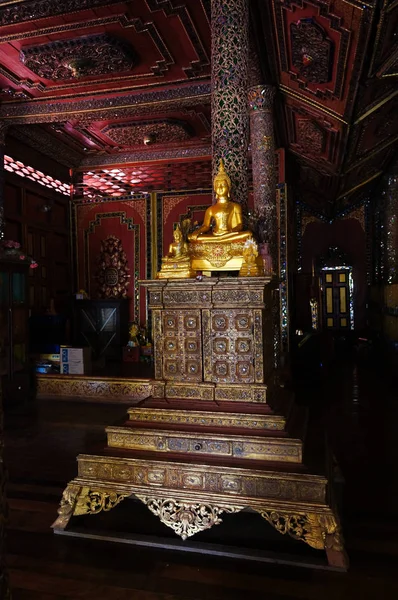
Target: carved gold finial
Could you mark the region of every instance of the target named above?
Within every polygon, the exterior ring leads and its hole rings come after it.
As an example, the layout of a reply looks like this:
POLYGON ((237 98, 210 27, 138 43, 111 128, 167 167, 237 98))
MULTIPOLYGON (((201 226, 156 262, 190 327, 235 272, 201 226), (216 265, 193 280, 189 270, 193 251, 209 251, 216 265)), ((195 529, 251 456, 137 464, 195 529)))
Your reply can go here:
POLYGON ((215 188, 217 182, 221 180, 226 181, 230 190, 231 186, 231 180, 225 170, 223 159, 220 159, 219 167, 218 172, 214 179, 214 186, 215 188))

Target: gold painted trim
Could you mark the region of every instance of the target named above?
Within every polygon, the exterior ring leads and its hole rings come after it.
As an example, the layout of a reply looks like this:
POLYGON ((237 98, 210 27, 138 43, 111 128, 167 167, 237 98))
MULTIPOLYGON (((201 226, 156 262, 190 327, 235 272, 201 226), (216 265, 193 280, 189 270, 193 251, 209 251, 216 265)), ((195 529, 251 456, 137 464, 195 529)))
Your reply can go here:
POLYGON ((374 175, 366 180, 357 185, 349 190, 338 196, 337 200, 347 196, 368 183, 374 179, 382 175, 383 171, 379 171, 374 175))
POLYGON ((220 457, 232 457, 240 459, 269 460, 293 463, 302 463, 302 441, 298 439, 282 437, 282 438, 250 436, 223 435, 212 433, 191 433, 179 431, 157 429, 153 430, 124 427, 105 427, 109 448, 121 448, 131 450, 145 450, 166 453, 181 453, 185 455, 210 455, 220 457))
POLYGON ((143 400, 151 396, 153 384, 151 380, 147 379, 113 378, 109 377, 92 377, 85 375, 55 375, 39 374, 37 377, 37 397, 41 398, 46 397, 64 397, 102 400, 100 399, 112 399, 120 401, 138 401, 143 400))
MULTIPOLYGON (((0 114, 1 120, 30 119, 38 117, 43 118, 48 116, 50 117, 81 114, 90 113, 94 114, 109 111, 111 107, 107 106, 105 107, 91 108, 76 110, 67 110, 55 112, 31 114, 25 115, 21 114, 17 115, 6 115, 0 114)), ((183 98, 179 98, 159 100, 153 102, 149 102, 126 105, 112 105, 112 109, 113 111, 117 110, 138 109, 145 107, 160 107, 164 104, 170 104, 170 103, 178 105, 182 100, 185 102, 190 100, 194 100, 210 98, 210 94, 199 94, 201 95, 187 96, 183 98)), ((50 98, 46 98, 45 100, 41 100, 43 104, 47 104, 50 98)))
POLYGON ((394 92, 393 92, 370 109, 361 115, 354 123, 354 125, 356 125, 366 118, 371 114, 376 111, 381 107, 388 102, 398 94, 398 90, 394 92))
POLYGON ((178 409, 164 409, 158 408, 148 409, 144 407, 133 408, 128 409, 129 420, 134 421, 149 423, 196 425, 203 427, 227 427, 260 430, 283 431, 286 424, 286 420, 282 415, 243 413, 236 413, 208 411, 202 411, 178 409))
POLYGON ((322 113, 324 113, 346 125, 349 123, 344 119, 339 114, 334 111, 332 111, 317 103, 310 100, 305 96, 301 94, 294 92, 289 88, 281 84, 279 86, 279 90, 286 95, 301 101, 317 109, 322 113))

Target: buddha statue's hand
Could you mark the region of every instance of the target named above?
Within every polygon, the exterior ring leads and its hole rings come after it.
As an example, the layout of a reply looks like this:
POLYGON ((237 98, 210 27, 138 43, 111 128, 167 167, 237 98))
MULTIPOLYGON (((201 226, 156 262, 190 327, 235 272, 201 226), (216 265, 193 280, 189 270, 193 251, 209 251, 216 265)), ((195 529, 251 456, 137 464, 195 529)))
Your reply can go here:
POLYGON ((196 231, 188 235, 188 240, 191 242, 195 242, 197 239, 199 234, 198 231, 196 231))

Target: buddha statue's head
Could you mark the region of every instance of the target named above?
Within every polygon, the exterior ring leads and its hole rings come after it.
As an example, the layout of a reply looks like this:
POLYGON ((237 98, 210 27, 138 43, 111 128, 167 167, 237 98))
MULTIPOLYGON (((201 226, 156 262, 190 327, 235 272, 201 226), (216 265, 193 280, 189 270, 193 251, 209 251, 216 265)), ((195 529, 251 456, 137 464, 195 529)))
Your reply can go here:
POLYGON ((174 229, 173 234, 174 241, 178 243, 182 241, 183 237, 183 235, 181 229, 180 224, 177 224, 174 229))
POLYGON ((218 198, 219 197, 225 197, 229 198, 230 195, 231 183, 230 177, 228 175, 225 171, 223 160, 221 158, 218 172, 214 180, 214 190, 218 198))

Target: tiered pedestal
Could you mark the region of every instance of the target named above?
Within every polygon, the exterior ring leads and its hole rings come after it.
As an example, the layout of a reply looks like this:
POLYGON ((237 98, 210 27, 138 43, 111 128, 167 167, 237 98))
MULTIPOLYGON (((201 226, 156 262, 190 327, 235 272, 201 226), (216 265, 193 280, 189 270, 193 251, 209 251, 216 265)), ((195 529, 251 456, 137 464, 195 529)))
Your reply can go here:
POLYGON ((201 282, 194 280, 159 280, 142 282, 149 289, 148 304, 152 314, 156 378, 152 383, 152 396, 128 411, 128 418, 123 424, 106 428, 107 445, 99 454, 78 456, 78 475, 65 489, 54 529, 64 529, 72 515, 76 516, 110 510, 124 499, 133 496, 141 501, 167 526, 184 539, 221 522, 223 513, 235 513, 245 510, 255 510, 280 532, 326 552, 329 564, 343 569, 347 565, 338 518, 332 502, 328 459, 323 443, 307 452, 316 460, 303 459, 303 443, 307 429, 306 414, 297 410, 289 394, 272 384, 273 338, 271 311, 273 282, 268 278, 206 278, 201 282))

